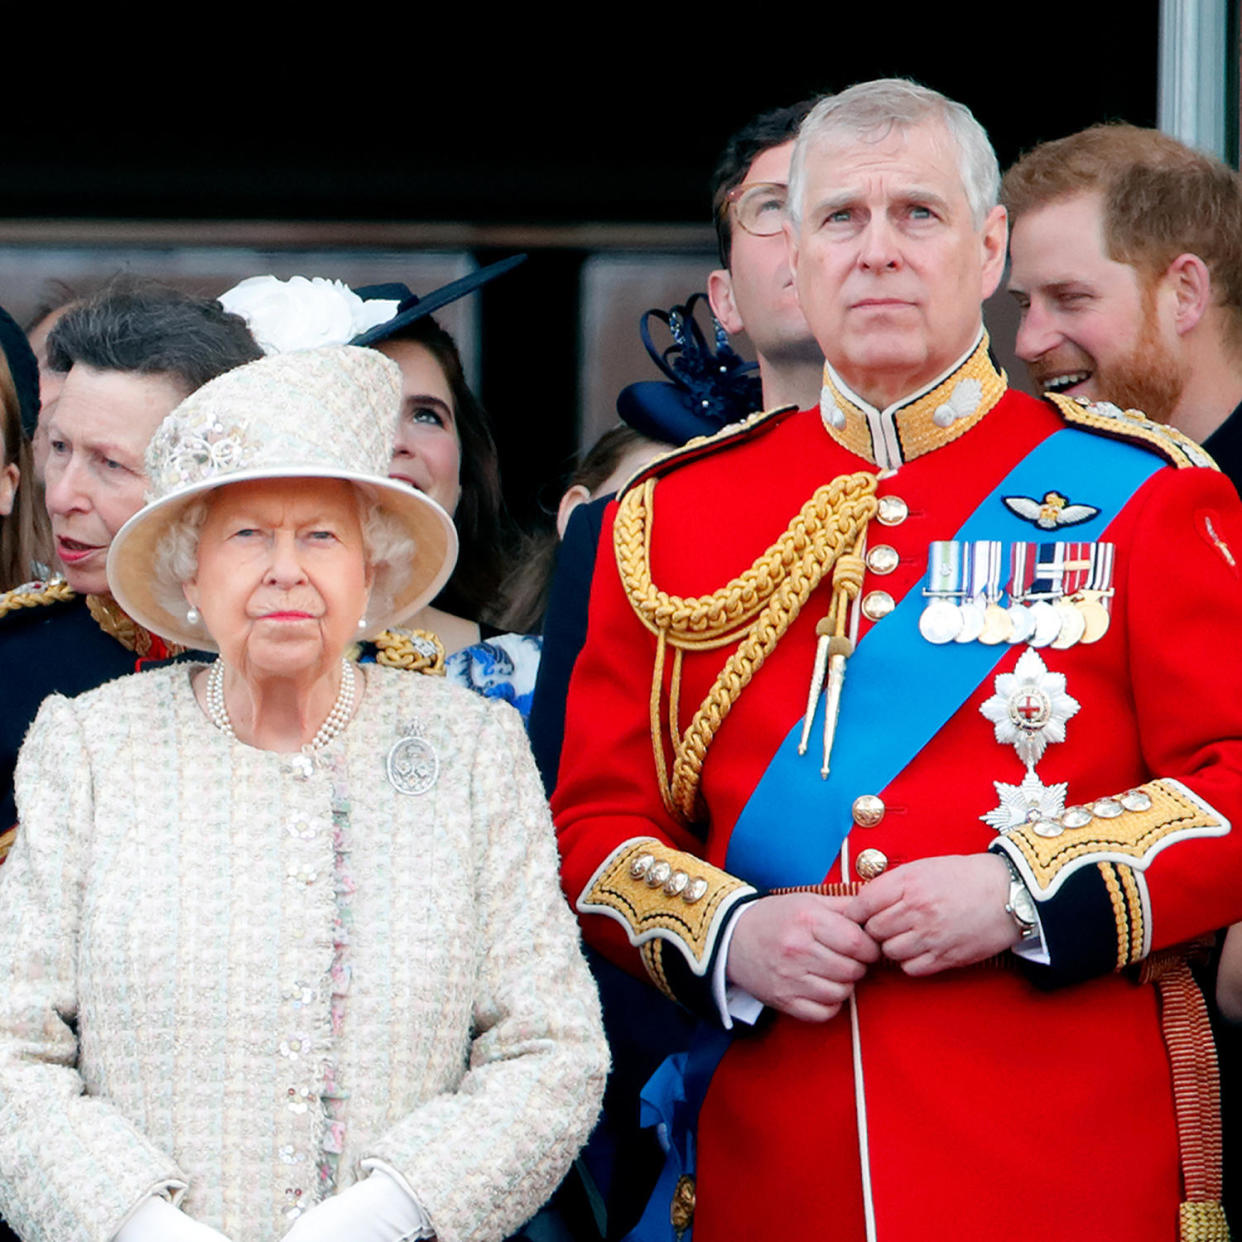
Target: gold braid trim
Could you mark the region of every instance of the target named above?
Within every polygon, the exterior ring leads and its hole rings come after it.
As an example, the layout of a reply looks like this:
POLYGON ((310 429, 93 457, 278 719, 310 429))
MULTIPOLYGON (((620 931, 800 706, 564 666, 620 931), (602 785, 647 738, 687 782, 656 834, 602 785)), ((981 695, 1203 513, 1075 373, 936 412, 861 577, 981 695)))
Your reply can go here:
POLYGON ((31 583, 0 594, 0 619, 11 612, 58 602, 68 601, 74 598, 74 593, 65 580, 60 578, 54 578, 45 583, 31 583))
POLYGON ((5 861, 15 841, 17 829, 14 825, 6 831, 0 834, 0 865, 5 861))
POLYGON ((1112 905, 1117 932, 1118 946, 1115 969, 1120 970, 1131 963, 1130 921, 1126 900, 1117 876, 1117 872, 1112 863, 1102 862, 1098 866, 1112 905))
MULTIPOLYGON (((1095 815, 1081 828, 1066 828, 1054 837, 1043 837, 1026 823, 1006 833, 1003 840, 1011 857, 1020 866, 1037 901, 1047 900, 1076 869, 1106 860, 1142 870, 1158 851, 1184 839, 1223 835, 1231 829, 1227 819, 1174 778, 1158 778, 1127 792, 1148 794, 1150 806, 1144 811, 1123 810, 1119 815, 1100 817, 1095 815)), ((1132 911, 1124 913, 1126 927, 1133 926, 1140 941, 1130 954, 1130 961, 1142 956, 1141 945, 1144 933, 1137 883, 1131 875, 1130 884, 1136 899, 1132 911)), ((1124 894, 1119 888, 1113 903, 1118 910, 1119 943, 1131 938, 1122 925, 1124 894)))
POLYGON ((712 595, 681 597, 662 592, 652 581, 650 562, 655 479, 649 479, 632 489, 620 503, 614 531, 614 545, 621 578, 631 604, 642 623, 658 637, 650 701, 653 751, 658 780, 667 809, 687 822, 694 819, 703 763, 712 739, 743 690, 799 614, 813 590, 835 568, 830 615, 843 622, 850 600, 860 591, 865 566, 860 556, 868 522, 876 510, 876 477, 867 472, 844 475, 817 489, 779 538, 742 573, 712 595), (710 650, 738 642, 683 734, 679 729, 682 652, 710 650), (662 700, 666 647, 673 647, 667 722, 673 761, 671 780, 666 769, 662 700))
POLYGON ((374 640, 377 664, 440 676, 445 676, 446 653, 442 642, 435 633, 425 630, 390 629, 381 632, 374 640))
POLYGON ((1059 394, 1045 393, 1045 398, 1054 404, 1067 423, 1099 431, 1116 438, 1140 443, 1157 452, 1178 468, 1193 467, 1219 469, 1214 460, 1199 444, 1178 429, 1149 419, 1140 411, 1132 409, 1122 410, 1108 403, 1095 403, 1059 394))
POLYGON ((1224 1210, 1220 1203, 1195 1202, 1182 1202, 1179 1206, 1179 1242, 1230 1242, 1230 1233, 1224 1210))
MULTIPOLYGON (((152 650, 152 633, 128 616, 116 601, 109 596, 87 595, 86 602, 90 614, 103 631, 141 659, 146 657, 152 650)), ((165 646, 169 657, 177 656, 187 649, 182 645, 166 641, 165 646)))

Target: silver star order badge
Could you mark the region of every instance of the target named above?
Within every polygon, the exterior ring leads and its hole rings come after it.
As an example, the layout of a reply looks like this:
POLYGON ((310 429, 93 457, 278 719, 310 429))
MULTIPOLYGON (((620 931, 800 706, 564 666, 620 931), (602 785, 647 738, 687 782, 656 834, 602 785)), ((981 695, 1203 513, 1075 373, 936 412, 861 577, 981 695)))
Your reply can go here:
POLYGON ((1014 746, 1020 760, 1029 768, 1034 766, 1042 756, 1048 743, 1065 741, 1067 720, 1080 710, 1080 704, 1066 692, 1065 674, 1050 672, 1034 649, 1026 648, 1013 673, 999 673, 995 680, 995 693, 980 706, 981 713, 994 724, 997 742, 1014 746))
POLYGON ((1000 834, 1028 824, 1035 825, 1035 832, 1040 832, 1040 826, 1053 823, 1064 812, 1068 783, 1059 783, 1048 786, 1043 784, 1033 770, 1029 769, 1019 786, 997 781, 993 782, 1000 800, 1000 806, 979 817, 1000 834))

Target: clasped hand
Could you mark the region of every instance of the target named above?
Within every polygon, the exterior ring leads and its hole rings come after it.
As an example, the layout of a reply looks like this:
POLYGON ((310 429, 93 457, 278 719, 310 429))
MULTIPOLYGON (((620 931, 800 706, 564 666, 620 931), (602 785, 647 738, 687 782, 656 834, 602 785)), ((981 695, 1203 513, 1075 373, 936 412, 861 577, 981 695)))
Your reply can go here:
POLYGON ((767 1005, 804 1021, 825 1021, 836 1015, 869 969, 882 955, 899 964, 909 976, 924 976, 977 962, 1011 947, 1019 941, 1019 928, 1005 911, 1009 875, 1003 861, 992 854, 923 858, 894 868, 869 883, 853 898, 831 898, 808 893, 765 897, 747 906, 739 915, 727 958, 727 978, 767 1005))

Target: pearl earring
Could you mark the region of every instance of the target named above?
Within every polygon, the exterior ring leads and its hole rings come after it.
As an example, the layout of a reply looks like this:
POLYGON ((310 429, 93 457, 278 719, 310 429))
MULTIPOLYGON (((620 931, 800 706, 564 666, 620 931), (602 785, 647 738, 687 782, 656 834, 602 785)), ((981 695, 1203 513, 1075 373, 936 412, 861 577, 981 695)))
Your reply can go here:
POLYGON ((185 615, 187 624, 194 626, 198 624, 201 618, 198 611, 194 606, 188 607, 185 615))
POLYGON ((367 627, 367 619, 365 613, 360 619, 357 627, 359 631, 364 631, 367 627))

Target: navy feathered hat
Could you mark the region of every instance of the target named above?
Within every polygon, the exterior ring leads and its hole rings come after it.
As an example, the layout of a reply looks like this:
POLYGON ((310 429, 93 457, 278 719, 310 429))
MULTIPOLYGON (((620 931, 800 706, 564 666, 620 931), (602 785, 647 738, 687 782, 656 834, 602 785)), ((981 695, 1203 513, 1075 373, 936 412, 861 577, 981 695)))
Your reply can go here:
POLYGON ((399 301, 398 309, 392 318, 356 336, 350 343, 359 346, 370 346, 389 338, 417 320, 430 315, 444 306, 469 294, 481 286, 513 269, 526 259, 526 255, 520 254, 480 268, 444 286, 421 298, 411 292, 407 285, 395 282, 359 287, 353 291, 365 301, 380 299, 399 301))
POLYGON ((729 346, 725 332, 710 313, 715 349, 710 346, 694 315, 700 302, 707 306, 706 294, 699 292, 667 312, 654 308, 645 312, 640 321, 640 335, 650 356, 669 381, 641 381, 625 387, 617 398, 617 412, 628 426, 652 439, 678 446, 697 436, 710 435, 762 408, 762 392, 755 362, 746 362, 729 346), (673 342, 661 352, 652 341, 650 319, 665 323, 673 342))

